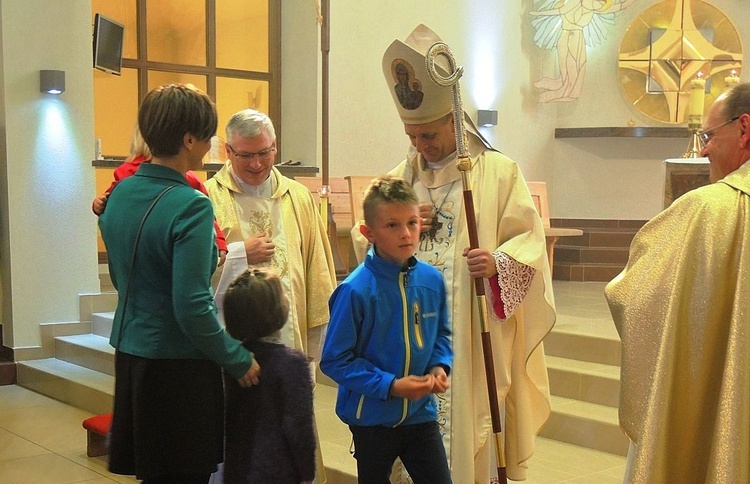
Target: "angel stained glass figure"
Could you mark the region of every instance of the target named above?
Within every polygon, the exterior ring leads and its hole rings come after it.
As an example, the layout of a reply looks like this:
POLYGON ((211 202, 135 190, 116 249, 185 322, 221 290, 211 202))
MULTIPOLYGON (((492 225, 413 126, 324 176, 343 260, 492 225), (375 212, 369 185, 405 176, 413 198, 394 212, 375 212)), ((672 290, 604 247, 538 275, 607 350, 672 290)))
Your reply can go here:
POLYGON ((606 38, 607 29, 614 24, 614 19, 617 14, 632 4, 636 0, 535 0, 537 10, 529 12, 536 18, 531 21, 535 30, 534 41, 542 49, 556 50, 559 72, 557 78, 543 77, 533 85, 541 90, 539 102, 572 101, 580 96, 585 71, 587 55, 586 48, 598 45, 606 38))

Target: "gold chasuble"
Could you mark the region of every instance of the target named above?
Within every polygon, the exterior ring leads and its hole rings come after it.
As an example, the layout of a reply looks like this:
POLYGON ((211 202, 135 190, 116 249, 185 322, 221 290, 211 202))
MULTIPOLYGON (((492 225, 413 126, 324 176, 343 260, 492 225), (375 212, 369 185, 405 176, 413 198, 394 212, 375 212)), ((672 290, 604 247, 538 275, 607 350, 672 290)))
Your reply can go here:
POLYGON ((633 241, 629 261, 624 271, 606 286, 606 294, 614 320, 622 341, 620 424, 632 443, 626 483, 749 483, 750 426, 750 166, 746 164, 719 182, 688 192, 642 228, 633 241))
MULTIPOLYGON (((286 260, 273 262, 277 271, 286 268, 279 276, 288 279, 291 291, 287 295, 290 301, 290 321, 294 321, 299 326, 293 330, 302 339, 295 338, 293 346, 308 355, 307 330, 327 323, 329 319, 328 300, 335 286, 335 277, 330 247, 323 223, 309 190, 303 185, 284 176, 274 167, 269 176, 273 178, 275 189, 269 200, 281 205, 281 212, 286 260)), ((216 218, 228 244, 244 241, 235 197, 242 193, 229 171, 229 161, 219 172, 205 183, 210 198, 214 204, 216 218)), ((280 245, 276 238, 283 234, 272 234, 275 244, 280 245)), ((214 277, 217 282, 220 275, 220 269, 214 277)))

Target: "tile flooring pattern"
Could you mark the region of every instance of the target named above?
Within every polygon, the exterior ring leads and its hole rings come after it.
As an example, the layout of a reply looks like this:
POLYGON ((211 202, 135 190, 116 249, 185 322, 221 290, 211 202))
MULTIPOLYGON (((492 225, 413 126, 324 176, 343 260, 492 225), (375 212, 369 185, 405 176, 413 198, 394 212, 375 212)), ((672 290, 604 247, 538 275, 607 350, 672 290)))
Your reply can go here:
MULTIPOLYGON (((86 434, 80 423, 92 414, 14 385, 0 387, 0 482, 4 484, 52 484, 75 483, 100 484, 116 482, 123 483, 138 482, 131 478, 109 474, 105 459, 86 457, 86 434)), ((624 472, 625 458, 539 437, 537 441, 537 451, 531 460, 527 483, 536 484, 570 483, 585 484, 620 484, 624 472)), ((578 331, 616 339, 617 335, 611 321, 602 292, 604 283, 554 281, 558 311, 558 326, 570 331, 578 331)), ((334 417, 335 389, 319 384, 315 395, 321 444, 326 463, 349 474, 329 472, 328 479, 331 484, 348 483, 353 482, 355 463, 349 452, 350 438, 347 428, 334 417)))

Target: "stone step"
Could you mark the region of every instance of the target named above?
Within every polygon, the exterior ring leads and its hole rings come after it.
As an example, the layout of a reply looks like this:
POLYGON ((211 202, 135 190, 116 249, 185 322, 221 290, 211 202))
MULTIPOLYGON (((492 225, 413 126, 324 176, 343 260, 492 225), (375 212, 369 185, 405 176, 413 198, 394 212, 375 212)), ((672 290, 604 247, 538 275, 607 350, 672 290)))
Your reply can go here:
POLYGON ((55 358, 42 359, 18 362, 18 384, 24 387, 92 413, 99 414, 112 412, 115 377, 55 358))
POLYGON ((548 355, 546 358, 551 394, 557 396, 617 408, 619 404, 620 382, 620 370, 618 366, 587 362, 566 358, 557 357, 548 355))
POLYGON ((572 331, 554 330, 545 337, 544 342, 545 356, 550 357, 556 357, 579 361, 619 367, 621 360, 621 345, 620 340, 572 331))
POLYGON ((114 377, 114 364, 115 352, 114 348, 110 346, 108 338, 94 334, 84 334, 82 335, 55 337, 55 357, 61 360, 109 375, 114 377))
POLYGON ((115 312, 100 312, 91 314, 91 332, 96 335, 107 338, 111 337, 110 336, 115 312))
POLYGON ((552 395, 551 401, 552 411, 549 419, 542 429, 539 435, 543 437, 623 456, 627 455, 629 440, 619 427, 618 412, 617 408, 552 395))

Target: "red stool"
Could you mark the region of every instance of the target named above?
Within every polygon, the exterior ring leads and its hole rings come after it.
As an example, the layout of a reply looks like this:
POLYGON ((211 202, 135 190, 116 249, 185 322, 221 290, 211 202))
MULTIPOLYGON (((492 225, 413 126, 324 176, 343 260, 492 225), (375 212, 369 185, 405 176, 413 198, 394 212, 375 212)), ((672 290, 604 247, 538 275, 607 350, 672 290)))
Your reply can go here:
POLYGON ((112 414, 102 414, 87 419, 83 421, 82 425, 87 431, 87 455, 90 457, 96 457, 108 454, 107 437, 111 424, 112 418, 112 414))

